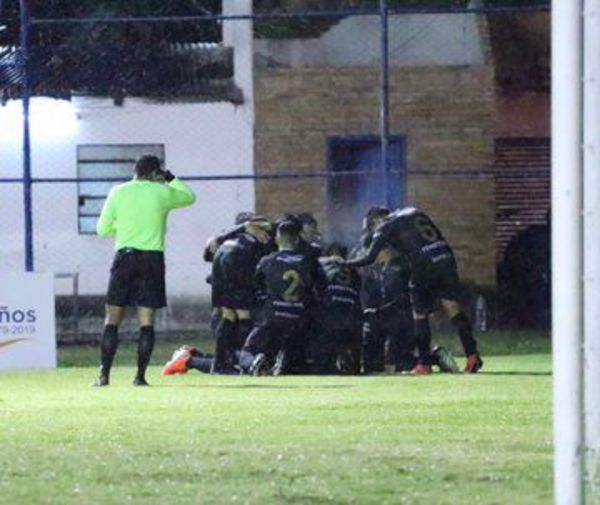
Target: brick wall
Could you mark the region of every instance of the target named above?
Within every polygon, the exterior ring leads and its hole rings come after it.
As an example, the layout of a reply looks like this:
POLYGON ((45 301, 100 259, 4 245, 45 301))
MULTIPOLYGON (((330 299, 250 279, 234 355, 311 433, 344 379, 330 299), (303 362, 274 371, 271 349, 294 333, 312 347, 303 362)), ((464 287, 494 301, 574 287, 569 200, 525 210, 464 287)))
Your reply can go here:
MULTIPOLYGON (((407 202, 421 206, 439 225, 456 251, 463 280, 486 286, 495 286, 494 209, 493 178, 474 173, 480 169, 490 170, 493 162, 493 71, 489 66, 449 67, 428 67, 424 66, 390 69, 390 109, 391 133, 405 135, 407 140, 407 202)), ((255 75, 255 164, 257 173, 304 172, 327 171, 327 137, 331 135, 377 135, 379 130, 379 74, 377 68, 313 68, 259 69, 255 75)), ((327 236, 328 226, 326 213, 327 197, 325 179, 290 180, 257 183, 256 196, 257 211, 277 217, 284 210, 314 212, 327 236)))

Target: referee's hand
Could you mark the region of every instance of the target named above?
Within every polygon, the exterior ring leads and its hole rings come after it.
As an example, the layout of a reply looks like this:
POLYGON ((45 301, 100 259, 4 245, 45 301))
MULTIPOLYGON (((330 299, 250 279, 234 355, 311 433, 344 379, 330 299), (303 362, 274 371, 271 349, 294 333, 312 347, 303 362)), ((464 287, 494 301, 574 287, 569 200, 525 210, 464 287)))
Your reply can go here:
POLYGON ((175 180, 175 175, 170 172, 169 170, 165 170, 164 173, 164 177, 166 182, 171 182, 174 178, 175 180))
POLYGON ((175 177, 174 173, 173 175, 169 170, 158 170, 157 173, 158 177, 164 179, 167 183, 172 181, 175 177))

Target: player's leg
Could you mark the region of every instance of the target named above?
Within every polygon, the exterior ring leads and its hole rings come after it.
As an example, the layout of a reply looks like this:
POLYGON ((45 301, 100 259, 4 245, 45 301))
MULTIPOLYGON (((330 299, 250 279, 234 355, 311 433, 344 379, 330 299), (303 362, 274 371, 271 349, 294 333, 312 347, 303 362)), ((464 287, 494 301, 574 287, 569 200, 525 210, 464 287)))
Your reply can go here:
POLYGON ((156 310, 166 306, 165 269, 163 252, 139 252, 138 257, 138 269, 134 280, 133 299, 137 307, 137 314, 139 329, 137 371, 133 383, 137 386, 148 386, 145 375, 154 348, 155 340, 154 318, 156 310))
POLYGON ((416 313, 413 314, 416 343, 418 356, 417 357, 417 363, 410 373, 419 375, 431 373, 431 365, 432 361, 431 354, 431 332, 428 314, 416 313))
POLYGON ((214 366, 214 356, 208 355, 200 355, 196 356, 192 356, 187 360, 186 365, 187 369, 194 369, 200 372, 208 374, 210 373, 214 366))
POLYGON ((340 373, 350 375, 356 375, 360 374, 361 370, 362 342, 362 321, 358 318, 352 318, 345 326, 337 352, 336 368, 340 373))
POLYGON ((140 306, 137 310, 137 315, 140 329, 139 332, 138 345, 137 372, 134 381, 134 385, 141 386, 148 386, 145 375, 153 350, 155 342, 154 320, 155 310, 151 307, 144 307, 140 306))
POLYGON ((336 367, 337 349, 337 344, 340 339, 339 335, 341 327, 341 321, 337 320, 333 315, 326 315, 322 325, 322 331, 320 332, 318 346, 319 350, 318 359, 318 374, 336 374, 338 371, 336 367))
POLYGON ((129 305, 131 300, 131 280, 135 272, 135 266, 131 256, 120 251, 116 253, 111 268, 106 301, 104 326, 101 344, 101 364, 99 376, 92 385, 98 387, 107 386, 110 381, 110 373, 118 345, 118 329, 125 315, 125 307, 129 305))
POLYGON ((213 356, 209 355, 205 355, 192 346, 184 345, 174 351, 171 360, 168 361, 163 368, 162 375, 168 375, 183 374, 187 373, 189 369, 196 369, 205 373, 210 373, 210 369, 212 368, 213 356))
POLYGON ((417 362, 411 373, 418 375, 428 374, 431 373, 432 360, 431 351, 431 332, 429 320, 429 314, 434 310, 436 289, 434 284, 425 282, 417 282, 411 279, 410 288, 410 297, 413 315, 414 327, 414 337, 416 342, 417 352, 417 362))
POLYGON ((110 380, 110 373, 118 345, 118 328, 124 318, 125 312, 125 307, 121 307, 107 304, 105 307, 105 317, 104 328, 101 343, 101 364, 99 376, 94 383, 95 386, 100 387, 108 385, 110 380))
POLYGON ((383 330, 379 313, 367 313, 363 325, 363 371, 367 374, 377 372, 381 372, 385 370, 384 361, 385 334, 383 330))
POLYGON ((255 326, 250 333, 239 354, 239 366, 243 373, 253 374, 257 367, 262 367, 267 355, 271 350, 271 342, 273 334, 270 327, 265 324, 259 326, 255 326), (261 360, 260 364, 256 360, 261 360))
POLYGON ((244 344, 253 327, 253 322, 251 316, 251 311, 248 309, 236 309, 236 316, 237 322, 236 333, 234 341, 232 347, 235 348, 235 351, 239 351, 244 344))
POLYGON ((221 307, 221 320, 217 326, 215 333, 215 354, 211 373, 219 374, 224 373, 231 373, 233 369, 230 350, 236 338, 237 322, 237 318, 235 310, 227 307, 221 307))
POLYGON ((416 364, 415 350, 416 348, 416 340, 414 334, 414 326, 413 317, 409 306, 393 306, 393 312, 389 314, 386 324, 391 346, 393 364, 396 372, 407 372, 412 370, 416 364))
POLYGON ((469 318, 464 312, 458 301, 445 298, 441 298, 441 304, 446 314, 458 332, 467 360, 467 364, 464 370, 467 373, 476 373, 482 367, 483 363, 477 349, 477 343, 473 335, 472 325, 469 318))

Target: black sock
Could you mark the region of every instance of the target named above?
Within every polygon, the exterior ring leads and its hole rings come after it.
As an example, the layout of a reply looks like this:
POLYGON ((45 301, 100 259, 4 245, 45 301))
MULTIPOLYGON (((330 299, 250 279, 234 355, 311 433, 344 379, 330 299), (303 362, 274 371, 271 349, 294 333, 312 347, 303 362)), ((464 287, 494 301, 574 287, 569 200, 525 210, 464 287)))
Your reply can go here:
POLYGON ((431 332, 428 318, 423 319, 415 319, 414 324, 416 343, 418 351, 418 360, 420 364, 431 365, 430 351, 431 343, 431 332))
POLYGON ((213 366, 214 357, 201 356, 192 356, 187 360, 186 366, 191 369, 195 369, 201 372, 206 373, 210 373, 213 366))
POLYGON ((146 370, 150 360, 154 345, 155 339, 154 330, 154 326, 142 326, 140 329, 138 345, 138 368, 136 377, 139 379, 144 379, 146 370))
POLYGON ((229 367, 233 363, 230 363, 230 352, 232 343, 235 339, 237 322, 222 318, 217 328, 216 332, 215 355, 213 365, 213 371, 222 371, 229 367))
POLYGON ((236 336, 236 340, 235 345, 236 349, 240 349, 244 344, 247 338, 253 327, 253 322, 249 319, 242 319, 237 321, 236 336))
POLYGON ((457 329, 466 356, 477 352, 477 343, 473 336, 472 327, 470 320, 462 311, 450 319, 457 329))
POLYGON ((113 361, 118 345, 118 325, 107 324, 104 328, 101 345, 101 375, 108 378, 109 376, 113 361))
POLYGON ((385 370, 384 355, 385 336, 380 326, 373 316, 363 324, 363 347, 364 373, 380 372, 385 370))

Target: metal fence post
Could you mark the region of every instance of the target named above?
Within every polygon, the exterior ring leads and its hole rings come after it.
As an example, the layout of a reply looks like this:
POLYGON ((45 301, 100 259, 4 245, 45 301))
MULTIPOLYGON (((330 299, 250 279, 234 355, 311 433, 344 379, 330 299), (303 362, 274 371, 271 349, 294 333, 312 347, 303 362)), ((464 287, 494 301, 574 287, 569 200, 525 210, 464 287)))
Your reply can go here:
POLYGON ((552 121, 552 247, 552 332, 554 431, 554 499, 556 505, 583 505, 585 501, 583 485, 583 360, 582 352, 583 338, 583 259, 582 192, 583 94, 581 82, 582 72, 583 29, 582 24, 583 0, 569 0, 552 2, 552 97, 551 101, 552 121))
POLYGON ((23 121, 23 191, 25 234, 25 270, 29 272, 33 271, 33 232, 32 209, 32 187, 31 164, 30 127, 29 121, 30 109, 29 40, 29 16, 27 0, 20 0, 20 34, 21 56, 22 99, 23 121))
POLYGON ((388 147, 389 141, 389 45, 387 0, 380 0, 381 41, 381 57, 380 80, 380 124, 381 146, 381 165, 383 189, 383 197, 382 202, 384 206, 391 206, 390 189, 390 180, 389 151, 388 147))
POLYGON ((597 57, 600 52, 600 33, 597 28, 600 17, 600 0, 584 0, 584 87, 583 91, 584 109, 583 115, 584 125, 583 139, 584 147, 583 171, 584 237, 583 263, 584 267, 584 354, 583 373, 584 395, 584 416, 585 472, 586 488, 585 497, 591 503, 600 503, 600 399, 596 388, 600 381, 600 369, 597 365, 600 361, 600 170, 600 62, 597 57))

